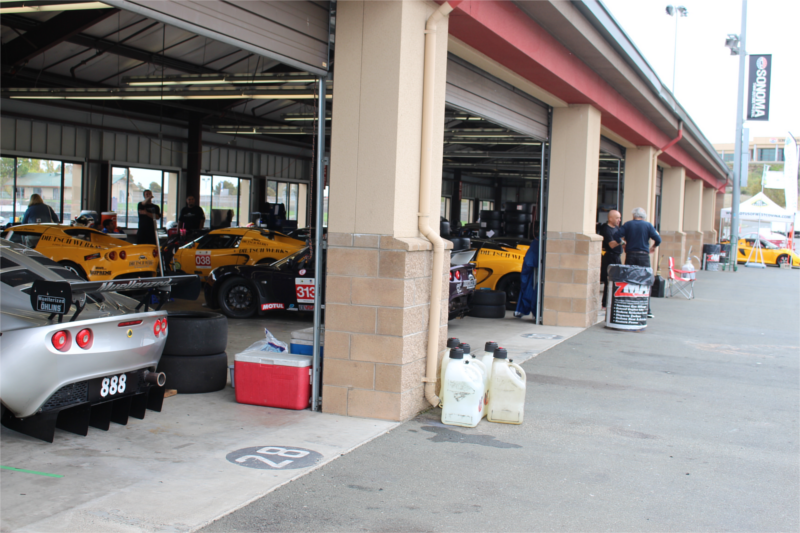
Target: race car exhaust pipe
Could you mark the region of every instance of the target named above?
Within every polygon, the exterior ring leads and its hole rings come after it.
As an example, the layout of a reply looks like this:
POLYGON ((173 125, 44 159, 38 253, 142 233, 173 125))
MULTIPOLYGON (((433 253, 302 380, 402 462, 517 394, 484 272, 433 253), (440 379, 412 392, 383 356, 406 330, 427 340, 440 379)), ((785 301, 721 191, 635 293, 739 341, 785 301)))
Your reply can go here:
POLYGON ((144 376, 145 381, 152 384, 156 385, 159 387, 163 387, 166 382, 166 377, 165 373, 161 372, 146 372, 144 376))

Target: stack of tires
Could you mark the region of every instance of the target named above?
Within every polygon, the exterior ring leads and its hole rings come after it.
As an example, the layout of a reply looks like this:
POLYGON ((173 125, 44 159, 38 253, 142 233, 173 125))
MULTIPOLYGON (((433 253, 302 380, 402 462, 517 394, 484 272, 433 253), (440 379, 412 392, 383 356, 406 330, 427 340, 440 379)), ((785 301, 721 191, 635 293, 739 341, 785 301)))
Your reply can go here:
POLYGON ((518 238, 530 238, 530 226, 532 222, 533 204, 524 202, 508 202, 505 204, 504 221, 504 236, 518 238))
POLYGON ((175 389, 180 394, 207 393, 221 390, 227 385, 228 359, 225 351, 227 346, 228 326, 226 317, 222 314, 207 312, 170 312, 168 316, 168 332, 164 350, 157 371, 166 373, 166 389, 175 389))
POLYGON ((471 245, 471 240, 467 237, 459 237, 452 234, 450 223, 444 219, 440 219, 440 235, 443 239, 450 240, 453 244, 453 252, 468 250, 471 245))
POLYGON ((480 213, 480 226, 479 235, 481 238, 494 237, 501 235, 502 226, 501 211, 481 210, 480 213))
POLYGON ((474 292, 471 298, 469 316, 481 318, 504 318, 506 314, 506 293, 496 290, 485 290, 481 289, 474 292))

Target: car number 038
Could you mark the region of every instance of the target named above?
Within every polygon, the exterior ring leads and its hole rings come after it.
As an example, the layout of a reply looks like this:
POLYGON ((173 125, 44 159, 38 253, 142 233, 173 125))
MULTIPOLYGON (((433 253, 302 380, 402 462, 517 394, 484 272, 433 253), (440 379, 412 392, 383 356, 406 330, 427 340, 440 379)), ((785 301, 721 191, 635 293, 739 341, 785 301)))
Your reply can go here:
POLYGON ((314 278, 296 278, 296 295, 298 303, 314 303, 315 295, 314 278))
POLYGON ((195 262, 197 267, 211 267, 211 251, 207 250, 203 251, 202 250, 195 253, 195 262))
POLYGON ((107 377, 102 380, 100 392, 101 397, 113 396, 117 394, 122 394, 125 392, 127 383, 127 376, 124 374, 118 376, 107 377))

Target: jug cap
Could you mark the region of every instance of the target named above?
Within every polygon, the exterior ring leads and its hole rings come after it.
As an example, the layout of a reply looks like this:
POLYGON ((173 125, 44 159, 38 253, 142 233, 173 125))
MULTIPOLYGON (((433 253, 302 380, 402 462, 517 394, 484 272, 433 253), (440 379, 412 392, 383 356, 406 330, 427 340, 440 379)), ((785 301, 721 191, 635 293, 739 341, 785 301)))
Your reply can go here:
POLYGON ((485 351, 488 352, 493 352, 498 348, 498 344, 496 342, 492 341, 487 341, 485 345, 485 351))
POLYGON ((471 346, 467 343, 460 343, 458 347, 462 349, 465 355, 466 354, 470 354, 471 352, 471 346))
POLYGON ((494 352, 494 358, 501 359, 507 359, 508 354, 506 349, 501 347, 498 347, 494 352))
POLYGON ((460 348, 451 348, 449 358, 452 359, 463 359, 464 351, 460 348))
POLYGON ((455 348, 459 346, 460 342, 458 338, 449 338, 447 341, 446 347, 449 348, 455 348))

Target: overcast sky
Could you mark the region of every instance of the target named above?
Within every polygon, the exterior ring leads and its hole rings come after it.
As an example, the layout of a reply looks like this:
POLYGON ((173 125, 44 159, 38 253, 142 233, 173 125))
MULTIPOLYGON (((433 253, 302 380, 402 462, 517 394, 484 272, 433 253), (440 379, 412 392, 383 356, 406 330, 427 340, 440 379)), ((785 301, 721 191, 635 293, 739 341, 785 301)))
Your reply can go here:
MULTIPOLYGON (((712 143, 733 142, 735 130, 738 71, 738 57, 732 56, 724 44, 727 33, 739 34, 741 29, 741 0, 685 0, 671 5, 687 7, 688 17, 678 19, 677 60, 674 92, 678 100, 712 143)), ((800 135, 800 66, 796 42, 800 20, 800 0, 748 0, 747 49, 750 54, 773 54, 772 86, 769 122, 746 122, 751 137, 784 136, 790 130, 796 137, 800 135)), ((667 0, 601 0, 631 39, 666 86, 672 88, 673 56, 675 37, 675 18, 667 15, 665 9, 671 2, 667 0)))

